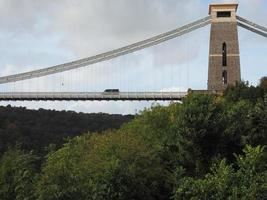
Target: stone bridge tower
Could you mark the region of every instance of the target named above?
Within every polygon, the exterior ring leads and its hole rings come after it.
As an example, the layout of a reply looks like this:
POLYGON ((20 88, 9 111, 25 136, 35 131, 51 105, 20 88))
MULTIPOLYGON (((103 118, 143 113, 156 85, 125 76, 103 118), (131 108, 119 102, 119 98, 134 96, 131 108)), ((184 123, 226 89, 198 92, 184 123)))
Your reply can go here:
POLYGON ((209 8, 209 13, 212 19, 211 25, 210 40, 209 62, 208 75, 208 90, 223 90, 230 85, 234 85, 241 80, 240 69, 240 61, 239 48, 237 26, 236 12, 239 4, 211 4, 209 8))

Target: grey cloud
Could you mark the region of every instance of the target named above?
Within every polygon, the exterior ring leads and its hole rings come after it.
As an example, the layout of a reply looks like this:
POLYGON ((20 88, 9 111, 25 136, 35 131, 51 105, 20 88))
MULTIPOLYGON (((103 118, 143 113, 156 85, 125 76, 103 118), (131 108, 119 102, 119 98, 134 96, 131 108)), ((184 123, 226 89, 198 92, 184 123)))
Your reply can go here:
POLYGON ((36 31, 39 29, 36 25, 42 21, 43 16, 47 11, 51 10, 52 3, 53 1, 46 1, 24 0, 0 0, 0 21, 1 31, 12 32, 13 35, 17 35, 22 33, 25 32, 31 32, 36 31))
POLYGON ((62 41, 62 45, 71 49, 75 52, 77 56, 88 56, 88 54, 94 54, 108 49, 112 49, 143 39, 148 38, 152 36, 175 28, 189 22, 193 19, 197 18, 201 15, 203 10, 196 12, 191 12, 191 10, 196 11, 200 4, 199 1, 163 1, 157 0, 149 1, 139 0, 135 1, 129 0, 119 0, 114 3, 114 1, 108 0, 93 0, 89 1, 79 1, 79 3, 73 3, 73 1, 68 1, 68 3, 63 6, 58 8, 54 14, 54 18, 51 30, 62 31, 66 36, 62 41), (56 13, 62 13, 59 15, 56 13))

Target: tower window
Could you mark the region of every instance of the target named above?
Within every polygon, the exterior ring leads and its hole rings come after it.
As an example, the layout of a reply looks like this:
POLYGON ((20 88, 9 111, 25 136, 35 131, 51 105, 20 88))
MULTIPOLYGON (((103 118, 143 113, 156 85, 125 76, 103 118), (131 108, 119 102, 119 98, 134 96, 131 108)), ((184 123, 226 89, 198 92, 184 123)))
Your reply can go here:
POLYGON ((227 85, 227 72, 225 69, 222 73, 222 81, 223 85, 227 85))
POLYGON ((225 42, 224 41, 222 48, 222 66, 227 66, 227 47, 225 42))
POLYGON ((229 11, 220 11, 218 12, 217 13, 217 18, 230 18, 231 16, 231 12, 229 11))

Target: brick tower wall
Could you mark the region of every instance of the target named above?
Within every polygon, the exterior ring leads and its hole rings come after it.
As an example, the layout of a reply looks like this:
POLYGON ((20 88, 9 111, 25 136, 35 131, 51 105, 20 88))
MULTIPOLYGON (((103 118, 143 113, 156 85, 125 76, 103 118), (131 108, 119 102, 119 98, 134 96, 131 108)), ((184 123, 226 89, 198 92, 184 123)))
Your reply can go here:
POLYGON ((222 90, 226 89, 226 87, 230 85, 234 85, 241 80, 240 69, 240 65, 239 46, 238 41, 237 22, 235 21, 223 22, 219 22, 215 21, 211 23, 210 44, 209 62, 208 75, 208 90, 222 90), (227 51, 227 66, 223 66, 223 43, 227 44, 226 45, 227 51), (223 83, 223 71, 227 71, 227 83, 223 83))

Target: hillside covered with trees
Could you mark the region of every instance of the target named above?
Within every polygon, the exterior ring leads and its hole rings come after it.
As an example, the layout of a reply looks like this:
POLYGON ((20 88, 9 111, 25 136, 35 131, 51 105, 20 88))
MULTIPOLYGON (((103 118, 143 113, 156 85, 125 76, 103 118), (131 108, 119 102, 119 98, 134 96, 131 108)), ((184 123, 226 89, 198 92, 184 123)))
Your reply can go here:
POLYGON ((42 155, 46 153, 46 149, 49 145, 58 148, 66 141, 65 139, 80 135, 87 132, 101 132, 110 129, 118 129, 123 123, 128 122, 133 119, 134 116, 128 115, 114 115, 102 113, 91 113, 93 114, 78 113, 70 111, 61 111, 38 109, 40 110, 31 110, 21 107, 13 107, 9 106, 5 107, 1 106, 0 109, 0 155, 8 149, 6 148, 18 145, 23 149, 29 151, 33 150, 36 153, 42 155))
POLYGON ((43 160, 41 167, 37 164, 39 159, 33 152, 24 150, 19 147, 9 148, 3 155, 0 162, 0 199, 10 200, 19 199, 60 200, 124 200, 203 199, 215 200, 236 199, 267 199, 267 151, 265 146, 267 142, 267 93, 266 78, 262 78, 260 86, 254 87, 244 83, 227 89, 223 96, 190 94, 182 103, 173 103, 166 107, 162 106, 157 106, 144 110, 131 121, 125 124, 119 129, 100 132, 88 133, 69 139, 62 147, 56 150, 51 149, 43 160))

